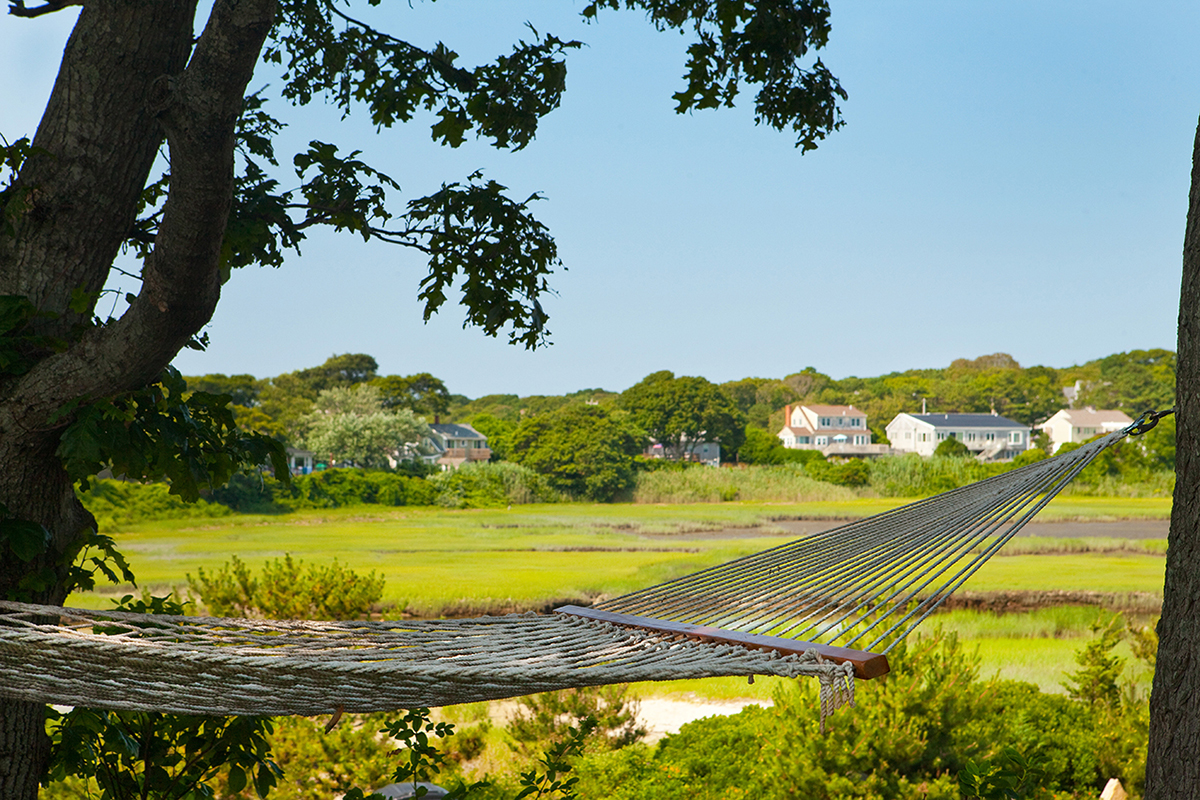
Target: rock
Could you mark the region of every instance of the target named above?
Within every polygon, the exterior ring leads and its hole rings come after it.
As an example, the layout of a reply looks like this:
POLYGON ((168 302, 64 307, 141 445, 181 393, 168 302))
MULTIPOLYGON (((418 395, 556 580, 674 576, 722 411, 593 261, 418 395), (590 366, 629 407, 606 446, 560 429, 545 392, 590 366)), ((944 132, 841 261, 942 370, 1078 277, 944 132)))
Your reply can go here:
POLYGON ((1108 781, 1100 797, 1100 800, 1127 800, 1128 796, 1118 779, 1114 778, 1108 781))

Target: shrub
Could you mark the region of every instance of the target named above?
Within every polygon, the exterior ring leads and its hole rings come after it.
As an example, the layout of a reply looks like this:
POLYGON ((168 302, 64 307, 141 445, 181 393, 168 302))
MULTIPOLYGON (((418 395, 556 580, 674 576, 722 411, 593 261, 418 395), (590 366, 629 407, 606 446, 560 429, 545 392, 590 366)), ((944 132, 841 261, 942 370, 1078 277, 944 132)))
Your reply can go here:
POLYGON ((506 462, 492 463, 467 463, 456 470, 444 472, 427 481, 436 495, 436 504, 452 508, 475 507, 496 507, 511 504, 558 501, 562 497, 551 488, 546 478, 526 467, 506 462))
POLYGON ((223 505, 202 500, 195 503, 189 503, 169 493, 169 485, 164 483, 143 484, 131 481, 111 480, 91 480, 88 491, 77 491, 80 500, 95 517, 100 528, 118 528, 124 525, 143 521, 179 518, 206 518, 227 516, 233 512, 223 505))
POLYGON ((293 478, 290 488, 276 482, 270 484, 274 502, 289 509, 335 508, 359 504, 376 504, 392 506, 417 505, 432 505, 437 491, 426 479, 386 471, 345 468, 325 470, 293 478))
POLYGON ((382 596, 384 580, 373 572, 363 577, 335 561, 326 565, 311 565, 304 571, 302 560, 295 561, 288 555, 283 559, 265 563, 260 578, 255 578, 245 564, 235 555, 210 576, 201 567, 196 578, 188 574, 189 587, 213 615, 225 617, 255 617, 271 619, 301 619, 342 620, 368 617, 382 596))
POLYGON ((517 712, 507 727, 517 741, 530 745, 561 737, 568 728, 584 717, 592 717, 596 722, 596 738, 592 739, 606 749, 618 749, 640 740, 647 732, 636 723, 641 701, 626 684, 615 684, 606 686, 575 688, 536 694, 519 698, 517 712))

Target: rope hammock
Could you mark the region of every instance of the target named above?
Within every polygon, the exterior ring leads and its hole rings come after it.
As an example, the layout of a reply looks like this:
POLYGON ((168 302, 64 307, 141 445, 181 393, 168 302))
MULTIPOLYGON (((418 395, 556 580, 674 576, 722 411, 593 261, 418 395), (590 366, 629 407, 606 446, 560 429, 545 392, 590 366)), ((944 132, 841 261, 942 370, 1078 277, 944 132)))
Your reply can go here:
POLYGON ((896 509, 585 608, 566 606, 551 615, 528 614, 445 621, 326 622, 204 618, 82 610, 0 601, 0 696, 51 704, 212 715, 302 715, 380 711, 491 700, 550 690, 624 682, 730 676, 813 676, 821 680, 821 718, 853 698, 854 678, 870 679, 888 672, 887 653, 969 578, 1104 449, 1131 434, 1145 433, 1164 413, 1149 412, 1128 427, 1069 452, 896 509))

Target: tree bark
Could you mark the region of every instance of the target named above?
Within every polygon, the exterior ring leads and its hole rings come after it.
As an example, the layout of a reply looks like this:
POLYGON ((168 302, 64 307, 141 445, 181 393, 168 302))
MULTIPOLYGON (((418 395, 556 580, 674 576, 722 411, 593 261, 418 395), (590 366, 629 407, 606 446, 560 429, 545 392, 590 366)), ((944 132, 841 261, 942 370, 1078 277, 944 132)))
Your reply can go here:
MULTIPOLYGON (((0 239, 0 294, 23 296, 53 316, 37 321, 38 333, 69 338, 74 327, 89 318, 68 309, 74 290, 98 291, 136 218, 137 204, 165 136, 170 151, 171 183, 152 253, 143 265, 142 290, 119 321, 77 334, 65 351, 46 355, 24 375, 0 377, 0 499, 16 517, 41 523, 51 534, 50 552, 28 564, 7 557, 0 565, 0 597, 10 592, 30 573, 51 566, 59 579, 33 596, 35 600, 56 604, 64 600, 62 557, 95 521, 75 497, 71 481, 55 454, 63 424, 51 416, 71 400, 109 397, 149 384, 211 317, 220 294, 220 253, 233 193, 235 130, 245 91, 274 17, 275 0, 217 0, 201 38, 192 47, 195 1, 103 0, 85 5, 64 53, 63 64, 33 144, 48 154, 29 158, 15 185, 30 190, 31 209, 15 224, 16 236, 0 239)), ((42 705, 0 700, 0 799, 35 800, 48 751, 42 705)))
POLYGON ((1176 407, 1177 429, 1176 485, 1174 492, 1157 659, 1150 706, 1150 727, 1145 794, 1147 800, 1200 800, 1200 126, 1194 144, 1189 207, 1185 232, 1178 330, 1177 390, 1176 407))

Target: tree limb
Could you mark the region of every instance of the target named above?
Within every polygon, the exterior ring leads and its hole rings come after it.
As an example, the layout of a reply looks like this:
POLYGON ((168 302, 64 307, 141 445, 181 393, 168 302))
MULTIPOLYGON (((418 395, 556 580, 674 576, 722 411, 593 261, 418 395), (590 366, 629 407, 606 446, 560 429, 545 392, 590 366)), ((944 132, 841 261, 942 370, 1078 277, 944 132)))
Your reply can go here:
POLYGON ((25 18, 35 18, 50 13, 56 12, 70 6, 80 6, 84 4, 83 0, 50 0, 42 5, 27 9, 23 0, 10 0, 9 13, 14 16, 25 18))

